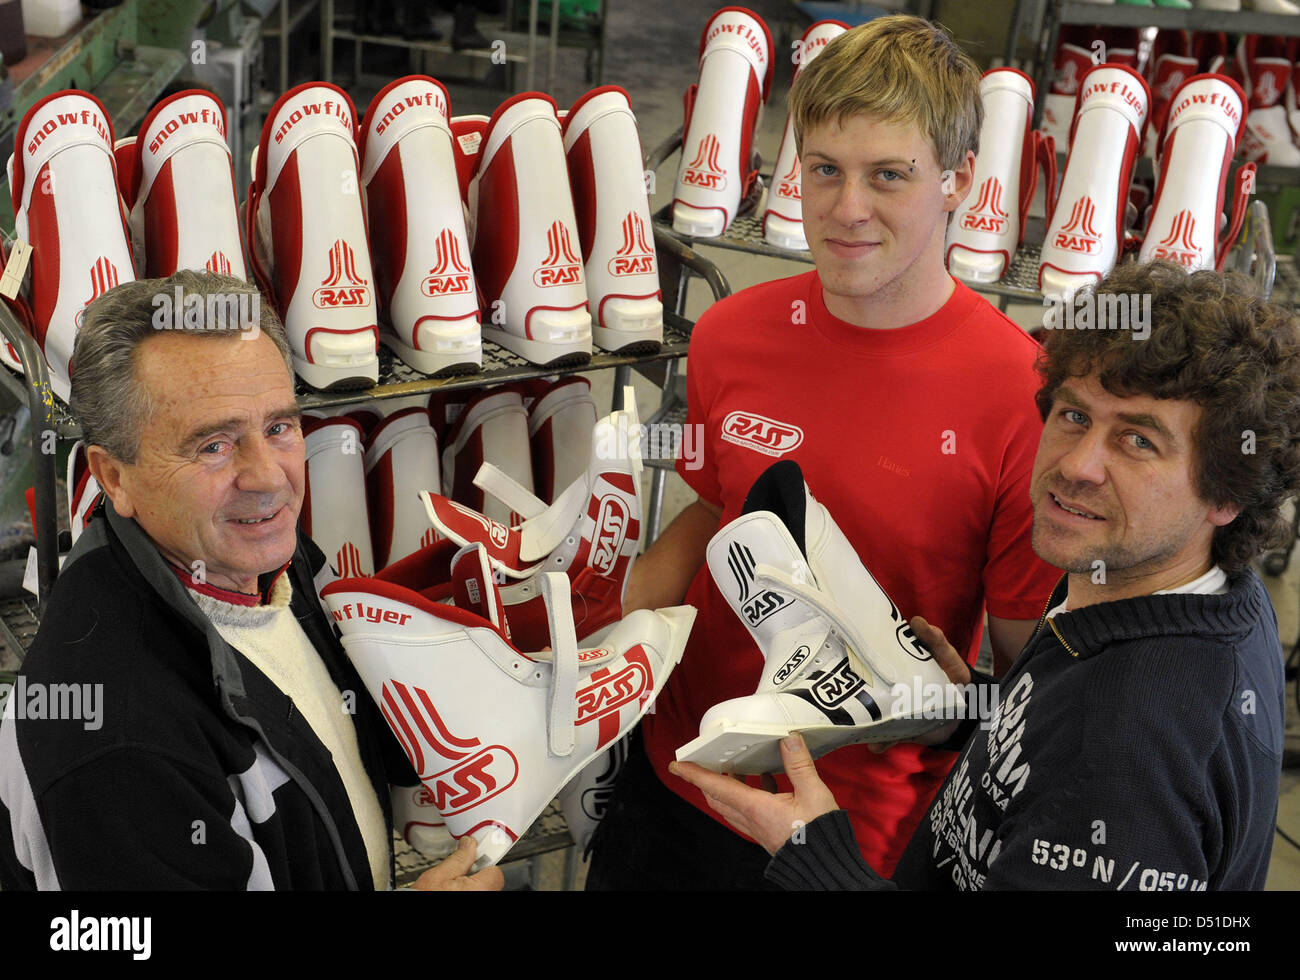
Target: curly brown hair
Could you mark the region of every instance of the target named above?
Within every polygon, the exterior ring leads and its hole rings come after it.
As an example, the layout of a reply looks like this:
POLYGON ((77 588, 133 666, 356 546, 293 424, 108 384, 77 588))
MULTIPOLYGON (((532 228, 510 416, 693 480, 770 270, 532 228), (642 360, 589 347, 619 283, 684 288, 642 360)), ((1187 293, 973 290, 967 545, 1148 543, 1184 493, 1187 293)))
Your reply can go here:
POLYGON ((1281 513, 1282 504, 1300 489, 1300 334, 1292 312, 1259 299, 1252 280, 1238 273, 1192 272, 1167 262, 1121 264, 1094 290, 1097 296, 1151 296, 1150 333, 1146 339, 1132 329, 1048 330, 1037 368, 1044 382, 1035 399, 1045 420, 1061 383, 1099 369, 1099 383, 1110 393, 1192 401, 1203 408, 1194 439, 1194 485, 1203 500, 1215 506, 1235 506, 1239 516, 1213 533, 1211 558, 1229 573, 1241 570, 1265 550, 1284 543, 1289 528, 1281 513))

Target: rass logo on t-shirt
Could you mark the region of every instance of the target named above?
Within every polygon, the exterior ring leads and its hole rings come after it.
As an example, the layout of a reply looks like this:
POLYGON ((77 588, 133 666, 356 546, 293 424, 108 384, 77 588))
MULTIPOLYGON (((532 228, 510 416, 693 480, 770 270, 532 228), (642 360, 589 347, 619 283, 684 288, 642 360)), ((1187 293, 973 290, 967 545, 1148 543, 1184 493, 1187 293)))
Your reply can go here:
POLYGON ((771 456, 779 457, 791 451, 802 443, 804 436, 802 429, 789 423, 783 423, 755 413, 734 410, 726 416, 722 424, 720 436, 723 440, 771 456))

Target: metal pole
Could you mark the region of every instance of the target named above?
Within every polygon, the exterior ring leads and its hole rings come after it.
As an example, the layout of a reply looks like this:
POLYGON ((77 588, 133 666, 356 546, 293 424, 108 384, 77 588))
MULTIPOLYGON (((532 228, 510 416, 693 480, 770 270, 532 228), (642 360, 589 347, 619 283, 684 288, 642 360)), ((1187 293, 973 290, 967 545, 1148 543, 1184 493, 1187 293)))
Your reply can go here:
POLYGON ((548 56, 547 81, 547 92, 553 92, 558 48, 558 38, 560 18, 560 0, 552 0, 552 11, 550 27, 550 44, 548 56))
POLYGON ((534 81, 539 0, 530 0, 529 11, 528 44, 528 66, 526 76, 526 90, 534 91, 534 81))

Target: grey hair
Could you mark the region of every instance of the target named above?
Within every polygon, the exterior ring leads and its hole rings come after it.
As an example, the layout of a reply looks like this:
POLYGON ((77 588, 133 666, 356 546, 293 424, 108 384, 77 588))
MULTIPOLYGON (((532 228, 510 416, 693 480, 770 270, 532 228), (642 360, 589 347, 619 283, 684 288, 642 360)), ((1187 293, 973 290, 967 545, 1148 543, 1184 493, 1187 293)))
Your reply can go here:
POLYGON ((165 328, 196 336, 234 341, 252 330, 267 334, 279 350, 292 377, 293 368, 285 332, 273 308, 256 287, 240 279, 215 273, 181 270, 166 279, 145 279, 119 285, 87 305, 76 339, 71 364, 72 371, 70 409, 81 426, 85 443, 99 445, 123 463, 134 464, 144 426, 155 408, 148 392, 139 382, 136 372, 137 352, 143 342, 165 328))

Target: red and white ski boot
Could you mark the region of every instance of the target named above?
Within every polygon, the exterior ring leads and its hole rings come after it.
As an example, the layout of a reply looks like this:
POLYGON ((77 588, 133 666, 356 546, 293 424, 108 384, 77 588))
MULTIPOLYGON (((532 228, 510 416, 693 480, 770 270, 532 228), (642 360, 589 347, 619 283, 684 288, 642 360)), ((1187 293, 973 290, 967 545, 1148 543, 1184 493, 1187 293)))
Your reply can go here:
MULTIPOLYGON (((808 247, 803 228, 801 194, 801 164, 796 150, 792 117, 787 115, 786 125, 774 168, 772 185, 769 191, 763 224, 765 241, 772 246, 801 252, 808 247)), ((822 20, 811 25, 796 46, 796 64, 794 80, 828 43, 849 29, 849 25, 837 20, 822 20)))
POLYGON ((460 373, 481 367, 482 355, 477 290, 457 179, 446 89, 434 79, 417 75, 399 79, 386 87, 373 99, 363 124, 360 149, 377 290, 385 322, 379 338, 413 368, 432 376, 460 373))
POLYGON ((563 123, 564 143, 582 253, 594 343, 605 350, 628 353, 653 353, 662 344, 663 312, 643 164, 636 121, 626 92, 616 86, 606 86, 591 91, 574 103, 563 123))
POLYGON ((1044 109, 1041 128, 1053 138, 1057 150, 1068 151, 1079 86, 1083 77, 1094 67, 1089 50, 1078 45, 1062 42, 1058 47, 1054 64, 1053 80, 1048 94, 1044 96, 1044 109))
MULTIPOLYGON (((946 258, 949 273, 968 282, 987 283, 1002 279, 1023 237, 1025 223, 1036 185, 1040 142, 1047 137, 1032 128, 1034 88, 1030 78, 1014 68, 997 68, 985 73, 979 86, 985 114, 980 136, 980 152, 975 163, 972 193, 955 213, 949 224, 946 258)), ((1054 151, 1048 149, 1053 165, 1054 151)), ((1054 178, 1054 164, 1049 175, 1054 178)))
MULTIPOLYGON (((550 572, 538 577, 550 649, 542 653, 510 639, 500 626, 474 613, 431 601, 418 593, 374 578, 332 582, 321 592, 342 634, 343 646, 390 725, 453 836, 473 835, 479 843, 475 869, 498 863, 571 777, 641 720, 679 660, 696 613, 692 607, 635 611, 618 624, 597 648, 581 648, 574 628, 566 576, 550 572)), ((492 577, 483 561, 480 573, 464 581, 480 595, 482 604, 496 609, 492 577)))
POLYGON ((456 167, 458 185, 462 200, 466 207, 467 214, 466 219, 468 229, 473 219, 473 213, 468 211, 469 186, 477 167, 478 156, 481 149, 483 136, 490 121, 489 115, 472 114, 452 118, 449 123, 453 139, 453 150, 456 167))
POLYGON ((1253 181, 1255 166, 1248 163, 1240 169, 1229 229, 1221 241, 1218 237, 1220 218, 1223 212, 1224 189, 1237 144, 1245 128, 1245 94, 1237 83, 1222 75, 1194 75, 1179 89, 1171 103, 1161 141, 1159 180, 1147 232, 1138 256, 1140 262, 1163 260, 1185 265, 1190 270, 1220 267, 1244 220, 1248 198, 1248 182, 1253 181))
POLYGON ((826 509, 813 498, 796 463, 782 460, 763 472, 748 494, 741 517, 721 529, 707 547, 707 562, 715 583, 764 655, 764 667, 756 694, 715 704, 702 718, 699 737, 677 750, 677 760, 694 762, 716 771, 756 774, 782 771, 779 740, 795 731, 801 733, 814 759, 846 744, 907 739, 947 723, 944 718, 927 717, 921 706, 948 687, 948 677, 911 631, 908 622, 865 567, 826 509))
POLYGON ((1249 60, 1246 93, 1248 100, 1248 114, 1245 121, 1245 132, 1241 142, 1241 152, 1246 160, 1263 164, 1294 167, 1300 166, 1300 150, 1294 145, 1286 110, 1282 101, 1292 73, 1292 63, 1285 57, 1255 57, 1249 60))
POLYGON ((473 264, 484 299, 483 335, 535 364, 553 366, 581 364, 590 359, 592 344, 591 323, 577 228, 560 127, 553 100, 539 93, 525 93, 509 99, 496 110, 483 135, 476 172, 469 186, 469 209, 474 218, 472 236, 473 264))
POLYGON ((16 237, 33 246, 27 291, 22 300, 31 317, 32 332, 48 363, 52 391, 64 401, 70 396, 70 359, 84 306, 108 290, 135 278, 124 209, 116 177, 112 125, 106 109, 94 96, 79 90, 47 95, 28 110, 15 132, 15 151, 8 164, 16 237))
POLYGON ((712 15, 700 37, 699 80, 686 91, 681 163, 675 184, 671 226, 678 232, 699 237, 717 237, 723 233, 735 218, 741 201, 748 195, 758 176, 751 164, 751 147, 764 105, 770 97, 774 69, 772 40, 768 27, 758 15, 744 7, 724 7, 712 15))
MULTIPOLYGON (((475 483, 475 476, 486 462, 502 471, 531 494, 532 490, 532 464, 529 445, 528 416, 520 390, 516 386, 507 385, 479 391, 465 405, 442 442, 442 490, 444 494, 491 519, 509 525, 517 522, 518 516, 508 504, 486 495, 475 483)), ((421 489, 439 486, 436 482, 421 489)))
POLYGON ((245 279, 246 275, 230 148, 226 141, 226 115, 222 102, 209 92, 195 89, 177 93, 154 107, 141 125, 140 136, 133 141, 133 161, 126 197, 138 267, 150 278, 165 278, 180 269, 204 270, 245 279))
POLYGON ((1167 52, 1156 60, 1151 85, 1152 105, 1144 155, 1156 161, 1160 139, 1173 97, 1186 81, 1197 74, 1197 62, 1195 58, 1167 52))
POLYGON ((365 462, 366 488, 373 553, 376 569, 380 569, 432 543, 436 536, 429 526, 419 492, 433 486, 440 486, 438 442, 425 408, 410 407, 391 414, 371 430, 366 440, 365 462))
POLYGON ((552 384, 532 402, 529 417, 529 433, 533 471, 533 491, 543 503, 550 504, 565 489, 584 474, 589 462, 591 435, 597 419, 596 407, 590 393, 590 380, 579 376, 570 376, 552 384))
POLYGON ((364 464, 364 430, 360 423, 346 416, 322 417, 304 413, 302 422, 305 444, 306 486, 299 524, 301 531, 315 541, 340 577, 368 576, 375 573, 366 502, 366 482, 364 464))
POLYGON ((254 179, 247 200, 248 240, 253 270, 262 291, 272 298, 286 329, 296 374, 315 389, 349 389, 374 385, 378 378, 376 307, 357 156, 355 110, 346 92, 329 83, 304 83, 282 95, 268 115, 253 162, 254 179))
POLYGON ((1132 170, 1147 120, 1150 97, 1145 80, 1129 67, 1104 64, 1091 69, 1081 82, 1066 168, 1041 253, 1039 287, 1046 297, 1069 298, 1082 286, 1098 282, 1112 269, 1122 251, 1126 205, 1132 170))
POLYGON ((594 641, 624 614, 622 604, 628 577, 638 552, 642 520, 640 432, 633 401, 630 409, 601 418, 591 432, 588 469, 548 506, 493 466, 484 465, 474 482, 525 519, 513 528, 436 494, 423 494, 429 518, 439 535, 461 544, 482 543, 494 570, 507 582, 500 591, 516 641, 526 646, 544 643, 545 623, 537 577, 547 572, 567 572, 572 583, 573 613, 579 638, 594 641))

